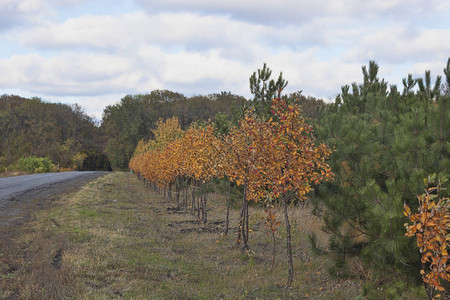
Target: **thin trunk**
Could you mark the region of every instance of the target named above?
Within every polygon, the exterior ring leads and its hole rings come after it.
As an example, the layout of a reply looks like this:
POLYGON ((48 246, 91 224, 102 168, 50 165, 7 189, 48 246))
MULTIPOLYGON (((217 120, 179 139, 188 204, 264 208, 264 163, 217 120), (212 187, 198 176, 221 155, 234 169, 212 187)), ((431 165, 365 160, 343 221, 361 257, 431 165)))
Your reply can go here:
POLYGON ((182 199, 182 203, 181 205, 184 209, 186 206, 186 189, 182 188, 184 187, 184 182, 183 185, 182 184, 181 188, 183 192, 182 199))
POLYGON ((200 215, 201 211, 202 208, 201 205, 203 194, 203 189, 200 188, 200 183, 198 186, 199 190, 199 194, 200 193, 198 197, 197 198, 197 219, 201 220, 200 219, 200 215))
MULTIPOLYGON (((239 225, 239 229, 241 233, 243 244, 243 249, 245 250, 249 250, 248 241, 248 235, 249 231, 248 224, 248 202, 246 196, 246 189, 247 191, 246 185, 244 186, 243 199, 241 213, 240 223, 239 225)), ((240 241, 240 237, 239 235, 239 239, 240 241)))
POLYGON ((249 210, 248 201, 246 197, 245 202, 245 233, 244 246, 246 250, 249 250, 248 242, 249 238, 249 210))
POLYGON ((207 193, 206 182, 204 185, 203 201, 202 204, 202 219, 203 223, 207 223, 207 193))
POLYGON ((168 193, 168 197, 171 204, 172 202, 172 183, 170 183, 169 186, 168 193))
POLYGON ((240 245, 241 241, 242 233, 242 227, 243 211, 243 207, 241 207, 241 210, 239 218, 238 231, 237 241, 237 245, 240 245))
POLYGON ((176 201, 177 205, 179 204, 180 194, 180 180, 178 177, 176 180, 176 201))
POLYGON ((186 178, 184 181, 184 207, 187 208, 188 206, 188 182, 186 178))
POLYGON ((271 270, 273 270, 275 261, 276 249, 276 244, 275 233, 274 231, 270 232, 272 233, 273 243, 272 263, 271 270))
POLYGON ((194 215, 195 211, 195 180, 193 180, 192 188, 191 192, 192 196, 192 200, 191 213, 192 214, 194 215))
POLYGON ((226 227, 224 235, 227 236, 229 228, 229 213, 230 209, 231 193, 231 181, 229 181, 228 192, 227 205, 226 222, 226 227))
POLYGON ((293 280, 293 259, 292 255, 291 238, 291 230, 290 232, 291 226, 289 220, 287 205, 287 200, 286 195, 283 195, 284 208, 284 212, 286 229, 286 248, 287 252, 289 269, 288 280, 287 285, 290 286, 293 280))

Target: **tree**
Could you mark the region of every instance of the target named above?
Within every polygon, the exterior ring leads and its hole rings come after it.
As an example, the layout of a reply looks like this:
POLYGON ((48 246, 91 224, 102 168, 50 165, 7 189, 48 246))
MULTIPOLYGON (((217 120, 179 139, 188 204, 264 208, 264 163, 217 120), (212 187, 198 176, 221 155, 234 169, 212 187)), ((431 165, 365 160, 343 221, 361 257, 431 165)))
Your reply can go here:
POLYGON ((225 147, 223 148, 226 152, 222 160, 223 167, 225 175, 238 186, 242 186, 243 190, 241 210, 239 222, 239 229, 238 233, 237 244, 242 243, 245 250, 249 250, 248 241, 249 232, 248 221, 248 208, 249 194, 248 196, 249 185, 254 181, 251 176, 255 176, 254 167, 254 163, 257 151, 255 148, 258 144, 252 132, 259 132, 252 127, 258 126, 262 123, 256 117, 252 110, 245 113, 243 120, 239 121, 239 126, 233 126, 224 141, 225 147))
POLYGON ((251 110, 247 112, 238 127, 232 128, 227 141, 229 153, 226 163, 226 174, 238 185, 242 185, 244 189, 240 221, 238 240, 242 237, 244 249, 248 249, 248 201, 260 201, 264 199, 280 199, 283 205, 286 229, 286 248, 288 256, 289 267, 288 286, 293 280, 293 266, 290 225, 288 214, 288 204, 295 199, 304 199, 306 194, 312 189, 311 184, 317 184, 324 179, 330 179, 332 175, 331 170, 325 161, 331 152, 324 144, 316 143, 312 133, 312 127, 306 124, 301 114, 300 106, 296 104, 287 104, 286 100, 277 98, 272 101, 271 109, 272 117, 265 121, 251 110))
MULTIPOLYGON (((434 290, 441 292, 445 291, 445 285, 449 286, 450 278, 450 266, 446 266, 450 257, 448 253, 449 241, 448 233, 450 226, 450 198, 443 196, 444 191, 441 186, 447 181, 444 179, 443 181, 439 180, 437 186, 428 188, 424 194, 418 196, 419 207, 417 213, 413 213, 408 205, 404 204, 404 214, 412 223, 412 225, 405 224, 407 231, 406 236, 411 237, 416 236, 417 245, 421 254, 421 258, 422 268, 420 272, 430 299, 442 296, 439 294, 434 295, 434 290)), ((424 180, 427 186, 437 179, 434 175, 424 180)))
POLYGON ((270 115, 269 110, 270 110, 271 100, 275 97, 280 98, 283 90, 284 90, 288 83, 283 77, 281 71, 277 81, 270 79, 272 73, 272 69, 268 68, 266 63, 264 63, 262 68, 253 73, 249 80, 250 84, 250 90, 254 97, 253 101, 256 111, 259 115, 266 116, 270 115))
POLYGON ((252 185, 256 190, 251 190, 251 194, 256 192, 255 198, 262 197, 272 199, 281 198, 285 220, 286 234, 286 250, 289 264, 288 285, 292 284, 293 276, 293 265, 291 235, 291 227, 288 212, 288 204, 292 201, 298 199, 303 200, 312 189, 312 184, 317 185, 321 181, 330 179, 334 176, 326 161, 332 151, 324 144, 317 142, 312 134, 313 130, 311 126, 307 124, 301 114, 301 107, 296 104, 288 104, 286 100, 277 98, 272 101, 271 110, 273 117, 264 123, 267 131, 260 135, 259 150, 256 170, 258 183, 252 185))
POLYGON ((444 89, 445 94, 449 95, 450 93, 450 58, 448 58, 446 66, 443 71, 444 71, 446 83, 445 91, 444 89))
POLYGON ((389 272, 396 271, 408 275, 412 281, 416 281, 419 258, 412 242, 404 236, 404 226, 403 203, 416 208, 415 197, 420 192, 422 179, 435 172, 445 172, 449 165, 449 151, 445 146, 448 142, 448 116, 447 97, 433 93, 438 93, 426 79, 423 88, 416 92, 412 89, 417 80, 409 76, 404 81, 404 91, 401 95, 395 86, 388 87, 387 83, 377 77, 378 66, 371 62, 368 69, 363 67, 363 83, 344 86, 335 103, 326 107, 318 122, 317 133, 320 140, 336 150, 331 155, 329 163, 337 177, 334 181, 318 187, 314 199, 317 211, 321 211, 325 222, 327 232, 332 234, 328 247, 336 258, 335 272, 342 274, 346 271, 344 262, 347 257, 357 255, 363 258, 367 265, 380 271, 389 272))

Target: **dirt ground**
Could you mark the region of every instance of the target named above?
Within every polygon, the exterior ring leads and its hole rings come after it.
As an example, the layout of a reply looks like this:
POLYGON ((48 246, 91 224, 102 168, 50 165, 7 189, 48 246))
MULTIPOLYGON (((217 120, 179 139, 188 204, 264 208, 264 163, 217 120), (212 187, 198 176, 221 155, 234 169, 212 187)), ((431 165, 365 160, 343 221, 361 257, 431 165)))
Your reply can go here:
MULTIPOLYGON (((8 281, 10 275, 4 275, 15 273, 18 271, 28 269, 37 269, 41 267, 35 263, 33 266, 25 262, 32 257, 34 262, 39 261, 38 257, 40 254, 41 247, 34 245, 30 248, 25 245, 16 242, 16 239, 26 234, 27 229, 26 225, 33 213, 40 210, 44 210, 52 206, 54 202, 60 200, 63 195, 75 192, 86 183, 107 174, 109 172, 99 172, 94 174, 87 174, 69 181, 65 181, 53 184, 49 186, 35 188, 11 199, 5 200, 0 211, 0 291, 5 287, 2 285, 8 281)), ((15 293, 6 296, 0 292, 0 299, 19 299, 15 293)), ((58 259, 56 254, 54 268, 57 264, 58 259)), ((45 276, 52 276, 51 272, 45 276)), ((45 247, 49 245, 41 245, 45 247)))
MULTIPOLYGON (((308 242, 308 233, 316 231, 319 243, 324 244, 329 237, 319 230, 323 224, 321 219, 311 214, 307 206, 292 207, 290 212, 294 266, 294 280, 291 286, 286 287, 287 269, 283 224, 277 230, 275 263, 272 267, 272 238, 264 227, 265 211, 255 204, 250 207, 250 251, 244 251, 236 245, 239 210, 235 208, 230 211, 230 233, 224 236, 226 205, 225 198, 218 194, 213 194, 208 202, 208 223, 202 223, 187 209, 181 209, 176 203, 164 198, 128 172, 114 172, 90 182, 79 188, 75 185, 65 190, 65 193, 25 201, 20 215, 13 218, 7 226, 0 226, 0 299, 336 299, 357 299, 371 276, 365 272, 359 259, 350 264, 351 277, 330 277, 327 271, 333 262, 330 257, 313 255, 308 242)), ((427 299, 417 289, 404 292, 398 299, 427 299)), ((275 207, 276 216, 281 216, 280 208, 275 207)))
MULTIPOLYGON (((177 209, 160 195, 154 194, 140 181, 129 174, 115 173, 90 182, 78 191, 75 185, 64 193, 25 201, 20 214, 9 221, 8 226, 0 226, 0 299, 218 299, 244 299, 248 298, 279 299, 328 299, 332 294, 335 299, 354 298, 360 290, 359 283, 346 280, 332 281, 326 274, 325 265, 321 259, 309 258, 308 249, 303 232, 297 230, 293 241, 298 245, 294 257, 297 277, 290 290, 284 287, 287 271, 282 236, 277 237, 277 257, 275 267, 271 269, 271 238, 265 233, 260 208, 251 208, 251 246, 253 251, 246 253, 236 247, 236 227, 239 210, 232 210, 229 236, 223 236, 225 209, 224 202, 211 199, 208 211, 208 224, 203 224, 187 211, 177 209)), ((296 219, 310 218, 306 212, 298 210, 296 219)), ((307 222, 312 226, 316 222, 307 222)), ((306 229, 303 222, 301 228, 306 229)))

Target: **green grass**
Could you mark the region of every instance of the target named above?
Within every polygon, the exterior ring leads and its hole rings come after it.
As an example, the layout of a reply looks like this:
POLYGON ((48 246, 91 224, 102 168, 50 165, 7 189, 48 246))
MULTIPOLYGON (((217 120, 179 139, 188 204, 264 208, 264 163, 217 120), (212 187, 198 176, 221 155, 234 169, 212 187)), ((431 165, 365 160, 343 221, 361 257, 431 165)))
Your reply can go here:
MULTIPOLYGON (((159 195, 146 188, 144 184, 131 174, 116 172, 89 183, 80 191, 64 198, 52 208, 37 212, 27 234, 20 239, 22 245, 37 245, 46 256, 39 258, 45 266, 50 265, 57 249, 62 249, 60 269, 48 268, 57 281, 39 281, 33 276, 23 276, 17 282, 19 295, 23 298, 115 299, 356 299, 361 292, 363 283, 359 280, 333 279, 326 273, 331 261, 325 257, 316 257, 310 252, 307 237, 308 231, 318 231, 322 223, 305 209, 296 208, 292 213, 295 275, 293 285, 286 289, 287 267, 284 249, 283 226, 278 227, 280 232, 277 236, 277 254, 275 268, 271 270, 272 252, 272 240, 261 222, 265 211, 251 206, 251 223, 250 252, 243 252, 235 246, 236 237, 232 229, 227 237, 214 230, 219 226, 221 230, 223 225, 213 223, 225 220, 225 203, 218 195, 209 201, 209 225, 199 224, 195 217, 187 213, 168 213, 167 208, 172 206, 159 195)), ((238 211, 232 210, 231 215, 231 226, 237 226, 238 211)), ((319 241, 324 241, 327 237, 319 234, 319 241)))

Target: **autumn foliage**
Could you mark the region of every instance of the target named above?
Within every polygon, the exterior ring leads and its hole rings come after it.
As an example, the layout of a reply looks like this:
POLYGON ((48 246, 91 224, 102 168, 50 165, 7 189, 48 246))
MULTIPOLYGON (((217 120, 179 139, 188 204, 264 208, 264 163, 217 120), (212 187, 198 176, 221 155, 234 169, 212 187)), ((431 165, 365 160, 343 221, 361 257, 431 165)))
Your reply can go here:
MULTIPOLYGON (((206 184, 214 178, 226 177, 237 185, 243 187, 243 198, 239 223, 238 244, 242 241, 244 249, 249 249, 248 242, 249 230, 248 201, 263 201, 268 202, 277 201, 283 204, 287 237, 287 252, 290 266, 288 284, 292 281, 293 271, 290 234, 290 227, 286 206, 295 199, 303 200, 313 187, 322 181, 331 179, 333 175, 326 161, 332 151, 326 145, 317 142, 314 137, 312 127, 305 122, 299 105, 277 98, 272 101, 270 119, 263 119, 251 109, 247 110, 238 125, 230 128, 228 135, 218 138, 212 125, 192 126, 184 132, 179 129, 178 120, 173 118, 166 121, 158 121, 158 127, 154 132, 155 140, 139 143, 134 156, 130 162, 129 167, 159 188, 169 192, 170 199, 172 184, 176 184, 179 196, 181 183, 191 182, 193 199, 192 208, 197 210, 199 217, 206 223, 206 184), (195 207, 195 194, 199 194, 197 207, 195 207)), ((270 230, 274 231, 279 221, 275 219, 273 214, 269 214, 270 230)))
POLYGON ((424 282, 437 291, 446 291, 441 282, 450 281, 450 265, 447 264, 449 259, 448 251, 450 238, 448 235, 450 225, 449 202, 449 198, 439 197, 440 186, 428 188, 424 194, 418 196, 419 206, 417 213, 412 213, 410 208, 405 204, 405 209, 404 213, 412 223, 412 225, 405 224, 407 229, 406 236, 411 237, 415 236, 417 240, 417 245, 421 254, 422 269, 420 272, 424 282))

